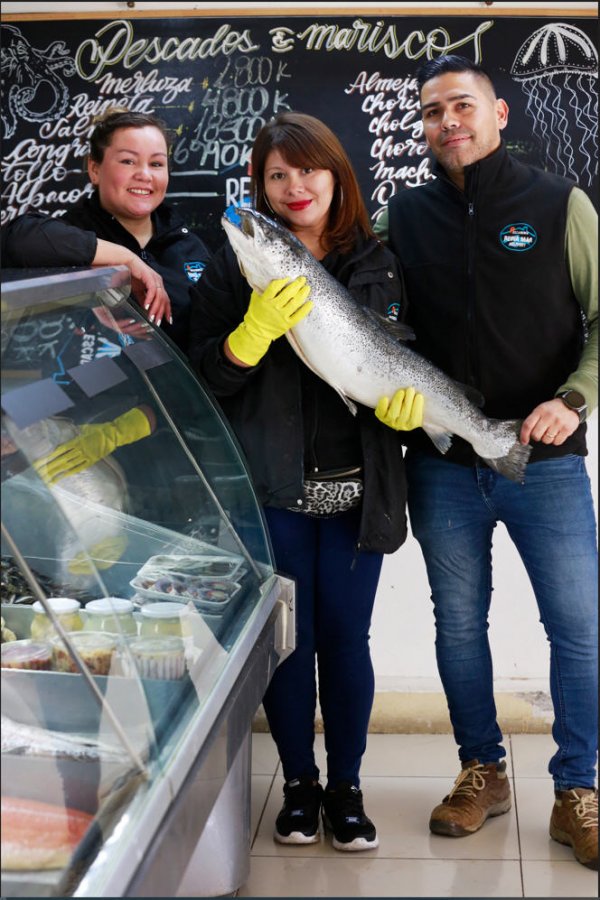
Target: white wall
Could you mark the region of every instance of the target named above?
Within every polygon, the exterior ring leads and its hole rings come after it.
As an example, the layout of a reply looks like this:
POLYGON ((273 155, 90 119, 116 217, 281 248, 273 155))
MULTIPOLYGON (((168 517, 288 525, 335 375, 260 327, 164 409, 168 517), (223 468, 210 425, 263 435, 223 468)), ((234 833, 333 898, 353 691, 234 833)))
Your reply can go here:
MULTIPOLYGON (((377 690, 384 692, 438 691, 440 687, 435 661, 433 619, 428 586, 419 547, 410 535, 404 546, 396 553, 386 558, 377 598, 372 634, 372 644, 377 690)), ((521 562, 503 527, 498 526, 494 541, 494 591, 492 604, 490 638, 493 647, 497 688, 501 691, 548 691, 548 649, 532 592, 521 562)), ((54 11, 67 14, 83 10, 79 2, 2 2, 3 13, 54 11)), ((494 3, 488 14, 509 6, 530 8, 534 12, 545 9, 569 9, 570 15, 579 9, 597 9, 596 4, 588 2, 562 3, 539 3, 494 3)), ((251 3, 247 5, 254 8, 266 6, 281 12, 287 7, 329 9, 357 7, 364 10, 368 3, 251 3)), ((597 413, 590 422, 588 467, 597 504, 597 466, 598 460, 597 413)), ((245 3, 175 3, 164 4, 167 14, 175 8, 229 10, 247 7, 245 3)), ((485 6, 478 2, 436 3, 435 6, 482 12, 485 6)), ((85 3, 85 10, 128 10, 125 2, 85 3)), ((432 4, 414 3, 383 3, 384 10, 426 7, 432 4)), ((135 11, 160 10, 159 3, 135 2, 135 11)))

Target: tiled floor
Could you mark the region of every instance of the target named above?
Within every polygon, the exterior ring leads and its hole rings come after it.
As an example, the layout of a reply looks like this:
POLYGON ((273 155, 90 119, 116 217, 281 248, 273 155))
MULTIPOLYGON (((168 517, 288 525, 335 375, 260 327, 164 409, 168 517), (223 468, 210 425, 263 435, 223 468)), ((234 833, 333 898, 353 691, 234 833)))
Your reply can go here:
MULTIPOLYGON (((272 837, 274 821, 281 805, 283 781, 271 735, 255 734, 253 740, 252 817, 252 849, 250 874, 238 897, 401 897, 424 898, 453 897, 597 897, 597 874, 575 862, 569 849, 549 839, 548 822, 553 800, 552 783, 545 768, 555 745, 549 735, 515 735, 507 739, 507 761, 513 789, 513 809, 508 814, 488 821, 482 830, 469 838, 453 839, 431 835, 427 827, 429 811, 450 790, 458 769, 455 746, 451 735, 370 735, 361 774, 366 810, 377 826, 380 843, 377 850, 345 855, 333 849, 328 837, 318 843, 299 847, 274 844, 272 837)), ((325 771, 322 734, 317 736, 318 765, 325 771)))

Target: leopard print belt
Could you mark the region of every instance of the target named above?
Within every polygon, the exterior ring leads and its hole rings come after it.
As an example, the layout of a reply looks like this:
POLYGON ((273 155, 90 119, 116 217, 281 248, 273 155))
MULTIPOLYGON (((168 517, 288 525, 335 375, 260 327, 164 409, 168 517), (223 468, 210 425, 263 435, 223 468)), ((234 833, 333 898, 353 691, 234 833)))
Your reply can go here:
POLYGON ((347 473, 343 473, 316 478, 312 477, 304 480, 304 491, 305 501, 302 508, 290 507, 291 510, 318 517, 331 517, 354 508, 360 504, 363 492, 363 482, 360 477, 361 469, 353 469, 347 473))

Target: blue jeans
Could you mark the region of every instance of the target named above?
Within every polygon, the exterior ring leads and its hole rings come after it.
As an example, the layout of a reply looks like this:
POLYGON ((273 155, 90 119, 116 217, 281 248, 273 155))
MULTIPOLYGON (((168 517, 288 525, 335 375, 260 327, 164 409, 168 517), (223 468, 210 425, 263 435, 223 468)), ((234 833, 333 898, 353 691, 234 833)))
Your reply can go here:
POLYGON ((465 467, 419 453, 407 454, 409 512, 412 529, 424 555, 434 605, 437 660, 461 761, 477 758, 484 763, 497 761, 505 755, 494 702, 492 664, 488 635, 488 617, 492 588, 491 537, 496 523, 502 520, 524 563, 536 597, 542 623, 550 645, 550 685, 555 717, 552 732, 558 749, 548 765, 557 789, 594 786, 598 728, 597 617, 597 552, 595 518, 589 480, 582 457, 572 455, 529 464, 524 485, 511 482, 485 466, 465 467))
POLYGON ((278 571, 296 578, 297 647, 276 670, 263 701, 271 732, 278 748, 285 780, 305 775, 319 777, 314 754, 316 699, 317 694, 315 660, 318 667, 319 693, 327 755, 328 785, 333 786, 344 780, 359 786, 359 768, 366 746, 368 725, 374 694, 374 676, 369 647, 369 627, 382 561, 382 554, 356 552, 359 531, 360 507, 331 518, 316 518, 283 509, 266 508, 265 512, 278 571))

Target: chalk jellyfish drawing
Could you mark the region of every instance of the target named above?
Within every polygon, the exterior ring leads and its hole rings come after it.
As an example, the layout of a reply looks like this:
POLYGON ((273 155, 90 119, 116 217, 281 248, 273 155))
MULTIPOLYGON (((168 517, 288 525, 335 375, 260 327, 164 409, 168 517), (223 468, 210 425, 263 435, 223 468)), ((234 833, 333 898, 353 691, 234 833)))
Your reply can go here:
POLYGON ((547 169, 590 186, 598 171, 597 146, 596 142, 598 107, 597 95, 598 55, 595 46, 587 35, 579 29, 566 23, 552 23, 539 28, 521 46, 514 60, 511 70, 512 77, 520 83, 527 98, 526 114, 533 119, 533 133, 539 140, 547 169))

